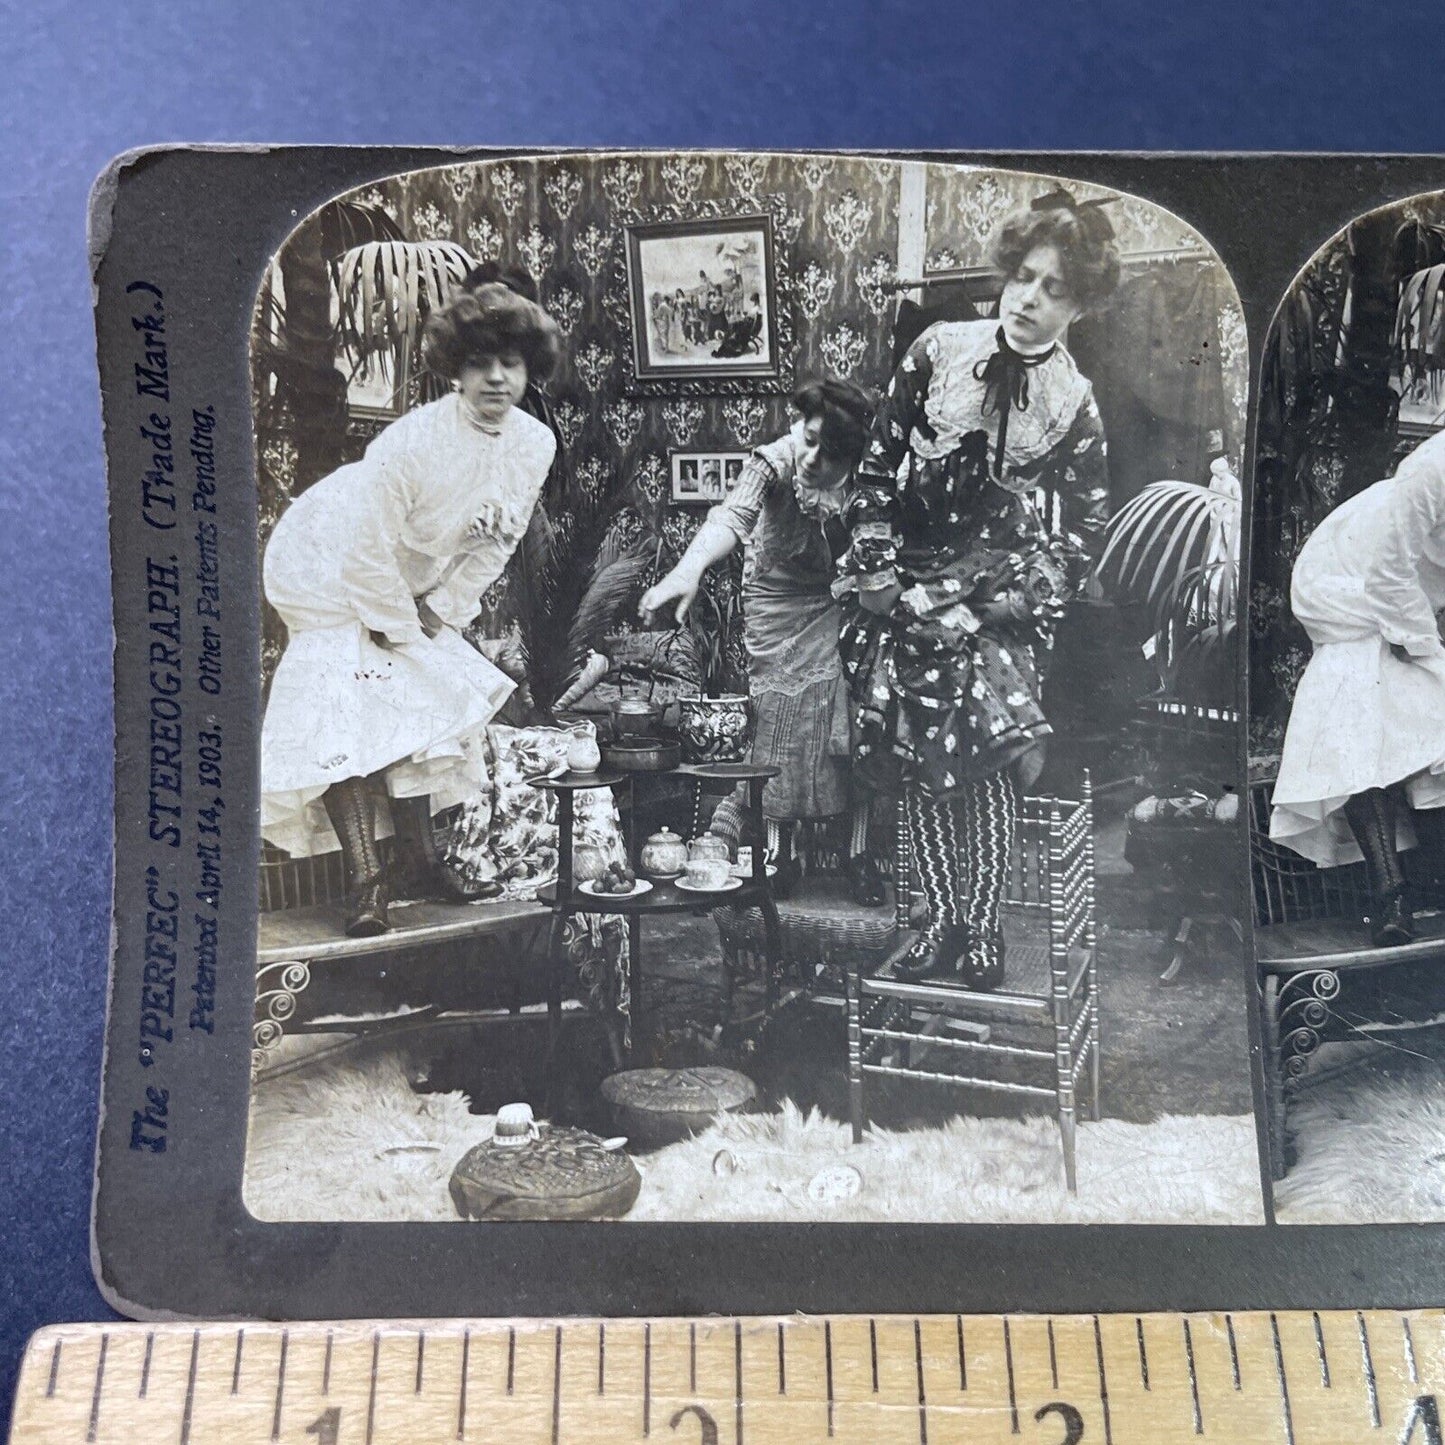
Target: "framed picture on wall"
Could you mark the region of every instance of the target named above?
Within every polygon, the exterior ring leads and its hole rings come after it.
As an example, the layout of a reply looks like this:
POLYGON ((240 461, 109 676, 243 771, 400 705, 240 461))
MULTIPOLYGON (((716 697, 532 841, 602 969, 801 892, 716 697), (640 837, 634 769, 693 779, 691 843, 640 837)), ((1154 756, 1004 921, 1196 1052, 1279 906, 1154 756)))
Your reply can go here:
POLYGON ((755 389, 776 389, 781 379, 777 272, 772 221, 766 213, 740 216, 634 222, 626 227, 626 255, 635 381, 650 391, 698 392, 747 389, 737 383, 761 383, 755 389))
POLYGON ((676 503, 712 504, 722 500, 734 487, 741 475, 748 453, 744 451, 673 451, 671 455, 672 500, 676 503))

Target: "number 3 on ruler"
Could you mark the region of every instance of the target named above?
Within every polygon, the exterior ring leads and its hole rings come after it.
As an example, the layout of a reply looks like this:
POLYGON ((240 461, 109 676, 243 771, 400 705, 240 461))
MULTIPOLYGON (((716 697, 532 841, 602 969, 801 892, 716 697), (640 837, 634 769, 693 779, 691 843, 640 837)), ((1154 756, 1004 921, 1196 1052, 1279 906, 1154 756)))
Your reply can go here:
POLYGON ((317 1436, 317 1445, 337 1445, 339 1437, 339 1425, 341 1412, 339 1407, 331 1407, 306 1427, 306 1434, 317 1436))
POLYGON ((1074 1406, 1063 1402, 1052 1402, 1039 1408, 1034 1415, 1035 1421, 1042 1422, 1046 1416, 1055 1414, 1059 1416, 1067 1432, 1064 1438, 1058 1445, 1077 1445, 1084 1439, 1085 1425, 1082 1415, 1074 1406))
POLYGON ((1404 1431, 1400 1438, 1400 1445, 1416 1445, 1417 1426, 1421 1427, 1419 1445, 1445 1445, 1438 1403, 1433 1395, 1425 1395, 1416 1399, 1404 1427, 1404 1431))

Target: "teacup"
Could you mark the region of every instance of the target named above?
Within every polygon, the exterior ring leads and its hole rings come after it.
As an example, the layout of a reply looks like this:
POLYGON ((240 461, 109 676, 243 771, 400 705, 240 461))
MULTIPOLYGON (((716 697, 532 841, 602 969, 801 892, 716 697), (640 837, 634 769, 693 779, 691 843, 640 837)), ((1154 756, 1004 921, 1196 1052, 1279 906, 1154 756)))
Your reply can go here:
POLYGON ((724 887, 730 879, 730 870, 727 860, 710 857, 689 859, 684 871, 684 879, 690 886, 706 889, 718 889, 724 887))

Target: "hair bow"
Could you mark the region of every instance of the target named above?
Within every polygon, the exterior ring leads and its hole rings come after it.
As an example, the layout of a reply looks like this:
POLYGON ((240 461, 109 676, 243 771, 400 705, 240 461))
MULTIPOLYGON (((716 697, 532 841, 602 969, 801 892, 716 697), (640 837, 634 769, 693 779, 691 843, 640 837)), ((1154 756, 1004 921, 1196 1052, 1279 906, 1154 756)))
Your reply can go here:
POLYGON ((1034 211, 1065 210, 1073 214, 1087 231, 1103 239, 1112 239, 1115 235, 1114 227, 1101 209, 1114 203, 1118 198, 1113 195, 1080 201, 1065 188, 1060 186, 1033 199, 1029 208, 1034 211))

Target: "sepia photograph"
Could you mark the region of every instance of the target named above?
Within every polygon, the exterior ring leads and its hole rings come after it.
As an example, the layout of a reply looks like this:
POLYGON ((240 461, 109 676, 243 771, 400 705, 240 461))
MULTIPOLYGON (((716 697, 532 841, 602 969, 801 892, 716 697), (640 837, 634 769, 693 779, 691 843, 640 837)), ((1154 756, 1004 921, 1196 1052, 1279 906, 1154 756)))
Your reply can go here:
POLYGON ((689 219, 628 225, 626 234, 636 377, 732 375, 775 376, 778 372, 776 338, 772 318, 776 309, 772 221, 768 215, 741 215, 735 218, 689 219))
POLYGON ((1440 621, 1445 605, 1445 362, 1440 298, 1445 269, 1445 194, 1435 191, 1359 216, 1301 271, 1276 314, 1265 354, 1253 520, 1250 807, 1255 931, 1275 1207, 1280 1223, 1427 1222, 1445 1219, 1445 1051, 1439 1027, 1445 1020, 1445 654, 1440 621))
MULTIPOLYGON (((370 181, 303 217, 266 268, 250 333, 261 583, 260 914, 244 1205, 259 1221, 474 1220, 1257 1224, 1265 1219, 1250 1062, 1248 888, 1238 610, 1249 345, 1236 286, 1204 235, 1157 203, 1099 185, 1003 168, 821 154, 571 154, 454 163, 370 181)), ((1432 344, 1413 330, 1404 358, 1412 384, 1432 344)))
POLYGON ((748 458, 748 452, 691 453, 674 451, 671 456, 672 498, 678 502, 720 502, 738 483, 748 458))

